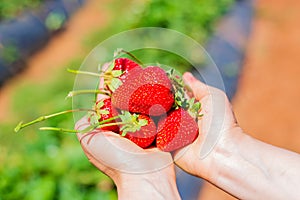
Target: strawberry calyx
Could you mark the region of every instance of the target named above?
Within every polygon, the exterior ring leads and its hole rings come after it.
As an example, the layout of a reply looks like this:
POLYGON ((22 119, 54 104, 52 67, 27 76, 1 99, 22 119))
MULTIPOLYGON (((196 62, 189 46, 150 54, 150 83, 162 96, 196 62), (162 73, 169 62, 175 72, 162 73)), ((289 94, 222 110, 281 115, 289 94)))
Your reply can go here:
POLYGON ((127 111, 122 111, 122 112, 119 116, 123 124, 120 130, 122 132, 122 136, 127 136, 125 135, 129 132, 135 132, 140 130, 141 128, 142 127, 147 125, 148 123, 149 122, 145 119, 140 119, 138 114, 134 113, 131 113, 127 111))
MULTIPOLYGON (((99 122, 101 121, 102 122, 111 118, 116 117, 116 119, 120 117, 117 117, 118 113, 116 109, 111 105, 111 100, 110 98, 106 98, 101 100, 96 101, 93 108, 96 111, 88 113, 88 120, 91 125, 95 125, 99 122)), ((117 133, 119 133, 119 126, 115 125, 114 125, 107 127, 103 128, 103 130, 110 131, 117 133)), ((113 122, 117 122, 114 120, 110 121, 113 122)))
POLYGON ((185 95, 184 84, 182 78, 181 79, 180 75, 176 74, 176 71, 172 68, 166 72, 172 84, 174 92, 174 105, 175 109, 181 107, 186 108, 188 105, 187 98, 186 100, 185 95))
POLYGON ((201 103, 195 100, 195 98, 188 99, 185 97, 186 91, 186 86, 183 81, 182 77, 173 69, 173 68, 169 70, 168 69, 167 74, 170 79, 173 86, 174 91, 175 101, 174 105, 175 109, 182 108, 188 111, 189 114, 195 119, 200 116, 203 116, 198 114, 201 109, 201 103))
POLYGON ((96 112, 88 112, 88 118, 91 125, 95 125, 98 124, 101 119, 101 115, 104 114, 104 115, 109 114, 109 111, 105 109, 101 109, 104 105, 104 101, 99 101, 99 103, 96 103, 94 107, 95 111, 96 112))
POLYGON ((200 102, 195 100, 195 98, 192 98, 188 100, 188 106, 187 110, 191 117, 193 117, 195 119, 199 118, 197 117, 202 117, 203 115, 204 114, 199 114, 199 113, 201 109, 201 104, 200 102))
POLYGON ((113 60, 110 64, 108 68, 104 71, 102 71, 102 76, 104 79, 104 84, 108 87, 111 92, 114 92, 122 83, 122 82, 119 78, 124 72, 121 70, 116 70, 114 69, 115 65, 115 60, 113 60))
POLYGON ((120 131, 122 136, 126 136, 126 133, 139 131, 142 127, 148 125, 148 120, 139 118, 139 114, 133 113, 131 113, 127 111, 120 111, 122 112, 118 116, 112 117, 106 120, 103 120, 99 121, 100 117, 101 116, 94 113, 89 114, 91 126, 86 129, 87 130, 102 128, 117 125, 121 126, 120 131), (118 122, 106 123, 116 120, 116 119, 122 120, 118 122))

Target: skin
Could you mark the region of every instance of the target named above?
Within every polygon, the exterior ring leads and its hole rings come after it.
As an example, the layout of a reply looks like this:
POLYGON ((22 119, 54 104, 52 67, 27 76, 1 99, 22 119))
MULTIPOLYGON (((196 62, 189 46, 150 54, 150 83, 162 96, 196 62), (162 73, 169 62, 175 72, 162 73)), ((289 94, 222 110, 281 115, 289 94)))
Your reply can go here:
POLYGON ((223 190, 240 199, 299 199, 300 195, 299 187, 300 179, 300 155, 296 153, 264 143, 248 135, 239 127, 232 111, 231 106, 225 94, 221 91, 215 88, 207 86, 193 77, 189 72, 184 75, 184 81, 192 90, 191 95, 202 103, 204 115, 202 120, 199 121, 200 135, 194 143, 176 152, 174 158, 177 165, 189 173, 207 180, 223 190), (215 120, 219 123, 223 123, 222 129, 220 129, 220 135, 214 147, 207 156, 203 158, 199 158, 199 154, 209 131, 205 123, 209 122, 212 113, 216 114, 220 111, 212 111, 211 101, 214 96, 224 100, 222 112, 223 120, 215 120))
MULTIPOLYGON (((208 86, 194 78, 190 73, 185 73, 183 77, 184 81, 190 90, 189 96, 194 97, 202 103, 202 111, 203 117, 198 121, 199 129, 199 137, 191 144, 171 154, 162 152, 155 148, 143 150, 130 141, 112 132, 95 131, 86 135, 77 134, 82 147, 89 160, 100 170, 112 178, 117 187, 119 199, 180 199, 177 189, 175 178, 174 163, 187 172, 195 176, 203 178, 236 197, 242 199, 298 199, 300 195, 299 189, 300 171, 300 155, 262 142, 248 135, 239 127, 232 111, 231 105, 224 93, 218 89, 208 86)), ((84 129, 88 124, 85 117, 76 124, 76 129, 84 129)))
MULTIPOLYGON (((108 175, 113 180, 117 187, 118 195, 118 199, 180 199, 175 180, 175 173, 173 161, 170 153, 162 152, 155 148, 145 150, 139 147, 129 140, 122 137, 116 133, 99 131, 96 130, 86 135, 77 134, 83 149, 90 162, 96 166, 101 171, 108 175)), ((77 123, 76 128, 80 130, 88 126, 87 118, 83 118, 77 123)))

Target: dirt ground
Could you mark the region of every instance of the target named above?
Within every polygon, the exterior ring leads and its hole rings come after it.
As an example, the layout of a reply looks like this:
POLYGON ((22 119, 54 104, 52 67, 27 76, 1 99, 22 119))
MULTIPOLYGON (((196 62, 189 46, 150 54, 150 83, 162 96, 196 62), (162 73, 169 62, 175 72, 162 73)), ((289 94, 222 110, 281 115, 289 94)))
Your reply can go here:
MULTIPOLYGON (((275 0, 271 1, 265 0, 257 0, 255 17, 253 25, 253 31, 249 43, 245 64, 239 84, 237 93, 233 101, 234 110, 239 123, 244 130, 251 135, 263 141, 300 153, 300 126, 299 122, 300 104, 300 58, 299 54, 300 50, 300 28, 299 24, 300 14, 300 2, 296 0, 275 0)), ((207 183, 198 198, 202 200, 207 199, 212 200, 214 199, 223 200, 236 199, 207 183)))
POLYGON ((95 31, 100 29, 106 26, 110 19, 106 9, 109 0, 88 0, 82 8, 77 11, 70 20, 67 25, 66 30, 57 35, 49 42, 47 46, 30 58, 27 62, 28 66, 26 70, 18 76, 7 82, 0 90, 0 121, 5 121, 12 117, 10 114, 10 101, 12 94, 19 86, 28 81, 34 81, 37 83, 45 81, 50 73, 53 72, 58 68, 68 64, 67 62, 79 56, 83 56, 87 53, 83 51, 82 43, 83 44, 85 38, 95 31))

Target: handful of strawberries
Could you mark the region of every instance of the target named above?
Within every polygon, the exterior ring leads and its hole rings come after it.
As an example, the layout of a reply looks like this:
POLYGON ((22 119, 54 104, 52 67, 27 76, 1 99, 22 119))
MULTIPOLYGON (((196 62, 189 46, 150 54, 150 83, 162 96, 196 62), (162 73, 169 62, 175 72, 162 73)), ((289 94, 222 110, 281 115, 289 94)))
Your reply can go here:
MULTIPOLYGON (((201 106, 200 102, 195 102, 194 98, 190 99, 184 98, 186 93, 182 79, 173 69, 166 71, 158 66, 149 66, 143 67, 137 63, 130 59, 121 57, 113 60, 107 69, 99 74, 101 84, 97 93, 101 93, 101 100, 97 99, 92 110, 88 110, 88 120, 91 126, 82 131, 50 128, 40 128, 43 130, 55 130, 73 132, 80 132, 84 133, 96 129, 114 132, 121 135, 130 140, 142 148, 156 147, 161 150, 170 152, 183 147, 193 142, 197 137, 199 132, 197 122, 201 106)), ((15 128, 15 132, 28 125, 32 124, 32 122, 25 124, 21 123, 15 128)), ((71 72, 80 73, 85 72, 71 70, 71 72)), ((73 96, 75 93, 70 92, 69 96, 73 96)), ((40 118, 42 120, 34 120, 34 122, 45 120, 40 118)), ((73 112, 74 110, 59 113, 73 112)), ((56 116, 56 114, 48 116, 56 116)))

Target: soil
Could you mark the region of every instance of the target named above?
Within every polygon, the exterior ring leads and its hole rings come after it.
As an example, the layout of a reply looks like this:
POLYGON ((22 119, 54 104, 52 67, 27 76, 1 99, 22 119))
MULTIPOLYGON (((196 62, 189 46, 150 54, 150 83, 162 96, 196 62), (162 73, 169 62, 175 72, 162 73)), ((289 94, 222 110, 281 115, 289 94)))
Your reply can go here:
POLYGON ((54 36, 51 40, 45 47, 30 58, 27 63, 28 66, 24 72, 7 82, 0 90, 0 121, 4 122, 8 120, 12 117, 10 113, 10 100, 15 90, 21 85, 29 81, 33 81, 37 84, 40 82, 44 82, 47 77, 59 67, 64 67, 71 60, 85 55, 83 44, 85 38, 95 31, 105 27, 109 22, 109 16, 105 8, 108 4, 108 0, 89 0, 75 13, 68 23, 65 29, 59 34, 54 36))
MULTIPOLYGON (((237 93, 232 103, 238 121, 241 127, 249 134, 265 142, 300 153, 300 129, 299 118, 300 108, 299 104, 300 100, 300 58, 299 54, 300 50, 300 27, 298 26, 300 17, 300 2, 296 0, 276 0, 272 1, 264 0, 258 0, 255 5, 256 9, 252 33, 246 55, 246 59, 242 74, 239 83, 237 93)), ((199 199, 208 199, 229 200, 234 198, 217 188, 207 183, 201 193, 199 199)))

